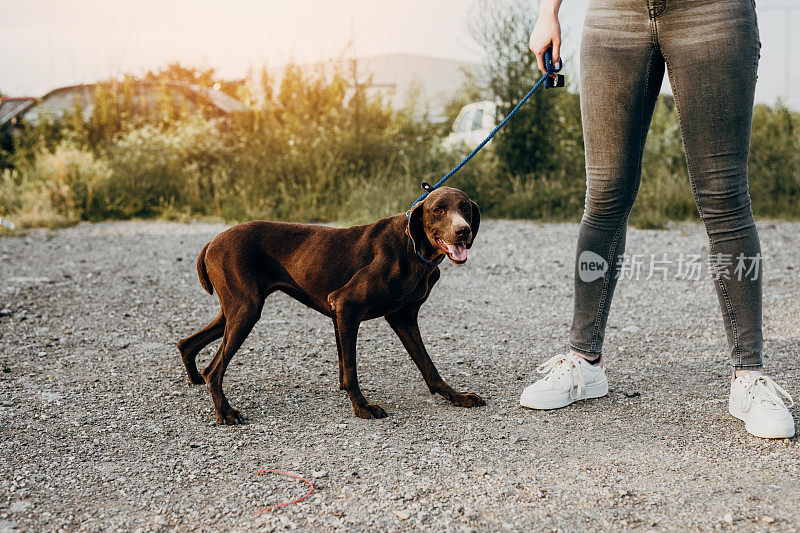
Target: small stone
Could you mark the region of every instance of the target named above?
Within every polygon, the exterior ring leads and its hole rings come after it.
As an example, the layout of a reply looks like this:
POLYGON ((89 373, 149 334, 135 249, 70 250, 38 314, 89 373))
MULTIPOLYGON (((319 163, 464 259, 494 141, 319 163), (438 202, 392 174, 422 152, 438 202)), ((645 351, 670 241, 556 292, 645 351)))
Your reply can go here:
POLYGON ((761 519, 762 521, 766 523, 771 524, 775 522, 775 518, 772 518, 774 517, 768 515, 764 515, 761 519))
POLYGON ((732 524, 734 520, 734 518, 732 514, 730 513, 726 513, 723 517, 723 521, 728 524, 732 524))
POLYGON ((328 476, 328 472, 323 470, 319 470, 321 471, 314 471, 311 476, 315 479, 320 479, 325 478, 328 476))
POLYGON ((411 515, 410 514, 409 512, 405 511, 396 511, 395 513, 396 515, 399 519, 404 521, 409 519, 411 515))
POLYGON ((31 502, 27 501, 17 501, 12 503, 9 510, 13 513, 23 513, 28 510, 32 506, 31 502))
POLYGON ((11 309, 7 308, 2 308, 4 309, 0 310, 0 317, 3 317, 10 316, 12 313, 11 309))
POLYGON ((2 405, 5 407, 13 407, 14 403, 12 402, 14 401, 6 400, 2 402, 2 405))

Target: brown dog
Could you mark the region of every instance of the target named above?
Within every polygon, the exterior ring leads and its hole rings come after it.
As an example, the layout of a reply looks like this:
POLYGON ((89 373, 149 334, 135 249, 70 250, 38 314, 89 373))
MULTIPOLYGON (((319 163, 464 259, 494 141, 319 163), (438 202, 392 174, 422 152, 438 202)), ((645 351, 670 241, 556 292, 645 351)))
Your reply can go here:
POLYGON ((279 290, 333 319, 339 359, 339 387, 348 393, 356 415, 362 418, 383 418, 387 414, 380 406, 367 402, 359 387, 356 368, 356 338, 360 322, 384 316, 420 370, 431 393, 438 393, 457 406, 470 407, 486 405, 478 395, 455 391, 440 377, 423 344, 418 326, 418 312, 440 275, 439 267, 432 265, 447 256, 455 263, 464 263, 480 224, 479 207, 460 190, 442 186, 415 206, 409 216, 398 214, 367 225, 344 228, 260 221, 237 225, 221 233, 203 248, 196 263, 202 287, 211 294, 216 289, 222 311, 211 323, 191 336, 177 342, 190 382, 197 384, 207 383, 214 404, 218 424, 235 424, 242 421, 240 414, 230 406, 222 390, 223 375, 230 361, 260 317, 265 298, 274 291, 279 290), (197 371, 196 356, 205 346, 222 337, 223 342, 202 375, 197 371))

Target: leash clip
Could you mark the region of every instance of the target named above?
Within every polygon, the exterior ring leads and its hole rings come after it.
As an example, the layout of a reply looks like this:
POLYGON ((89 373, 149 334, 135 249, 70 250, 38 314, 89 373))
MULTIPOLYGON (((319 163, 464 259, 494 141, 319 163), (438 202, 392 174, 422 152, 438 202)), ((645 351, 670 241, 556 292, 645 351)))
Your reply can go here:
POLYGON ((430 194, 434 189, 428 182, 422 182, 421 187, 426 193, 430 194))

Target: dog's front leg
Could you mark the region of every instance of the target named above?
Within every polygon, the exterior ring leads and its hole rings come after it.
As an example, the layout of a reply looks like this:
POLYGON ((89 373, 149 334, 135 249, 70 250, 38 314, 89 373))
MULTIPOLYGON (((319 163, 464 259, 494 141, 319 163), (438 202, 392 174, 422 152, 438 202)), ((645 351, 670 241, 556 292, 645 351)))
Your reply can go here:
POLYGON ((375 418, 383 418, 387 416, 386 412, 377 404, 368 403, 361 392, 358 382, 356 363, 356 348, 357 334, 361 319, 358 312, 358 307, 349 302, 344 298, 329 298, 331 304, 332 316, 335 327, 340 368, 340 387, 348 393, 356 416, 366 419, 375 418))
POLYGON ((419 369, 431 393, 441 395, 456 406, 465 407, 485 406, 485 402, 478 394, 460 392, 455 390, 441 378, 423 343, 418 325, 418 316, 419 306, 411 306, 386 316, 386 320, 395 332, 419 369))

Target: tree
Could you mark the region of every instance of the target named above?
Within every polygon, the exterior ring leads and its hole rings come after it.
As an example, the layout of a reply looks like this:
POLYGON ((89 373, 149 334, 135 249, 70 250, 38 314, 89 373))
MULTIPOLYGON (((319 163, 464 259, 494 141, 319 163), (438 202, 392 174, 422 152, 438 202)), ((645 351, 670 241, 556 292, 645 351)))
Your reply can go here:
MULTIPOLYGON (((577 96, 562 89, 546 90, 540 89, 521 109, 498 136, 495 148, 502 169, 511 175, 548 174, 564 169, 562 162, 580 160, 582 165, 583 150, 578 100, 577 96), (564 147, 575 153, 561 154, 564 147)), ((528 49, 528 41, 536 20, 538 1, 522 0, 477 0, 473 6, 469 25, 472 35, 483 48, 489 89, 498 104, 499 119, 507 115, 532 87, 540 76, 534 54, 528 49)), ((569 172, 583 172, 572 164, 569 172)))
POLYGON ((200 69, 193 67, 185 67, 178 63, 171 63, 155 72, 150 70, 143 79, 154 81, 168 81, 195 84, 209 88, 213 86, 217 81, 216 73, 214 68, 200 69))

